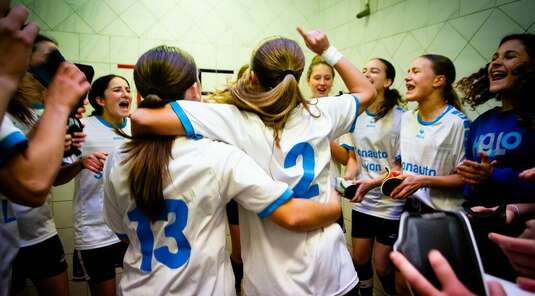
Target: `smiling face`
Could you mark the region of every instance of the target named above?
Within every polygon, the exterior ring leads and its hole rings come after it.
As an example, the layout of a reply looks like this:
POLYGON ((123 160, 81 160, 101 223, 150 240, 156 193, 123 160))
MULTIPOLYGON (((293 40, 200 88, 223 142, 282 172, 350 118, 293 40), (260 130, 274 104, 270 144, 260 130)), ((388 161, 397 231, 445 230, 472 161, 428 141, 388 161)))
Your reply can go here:
POLYGON ((505 92, 513 89, 518 78, 517 75, 513 74, 515 69, 522 64, 527 63, 530 59, 522 42, 514 39, 513 40, 509 40, 500 45, 497 51, 493 56, 488 68, 488 74, 490 82, 489 90, 493 93, 505 92))
POLYGON ((392 80, 386 77, 386 66, 380 61, 376 59, 372 59, 363 67, 362 72, 368 79, 376 89, 378 93, 384 93, 384 90, 392 84, 392 80))
POLYGON ((333 73, 331 68, 327 65, 321 63, 314 66, 311 73, 308 83, 313 95, 315 98, 328 96, 331 90, 333 83, 333 73))
POLYGON ((96 98, 97 103, 103 107, 103 113, 108 117, 114 118, 121 119, 129 115, 129 109, 132 98, 130 88, 125 80, 119 77, 115 77, 108 82, 108 86, 104 92, 104 98, 100 97, 96 98))
POLYGON ((412 63, 405 78, 405 82, 406 90, 405 96, 408 101, 419 101, 430 96, 436 89, 437 85, 437 76, 434 72, 432 66, 432 62, 426 58, 419 57, 412 63))

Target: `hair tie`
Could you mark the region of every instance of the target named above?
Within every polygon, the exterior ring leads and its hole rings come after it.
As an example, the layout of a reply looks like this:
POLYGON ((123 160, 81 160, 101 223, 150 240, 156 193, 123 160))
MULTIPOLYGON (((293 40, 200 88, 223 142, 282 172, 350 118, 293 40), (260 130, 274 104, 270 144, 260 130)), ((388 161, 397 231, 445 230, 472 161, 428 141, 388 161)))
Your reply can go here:
POLYGON ((289 74, 292 74, 290 75, 294 76, 294 78, 297 78, 293 70, 286 70, 284 71, 283 72, 283 77, 284 77, 289 74))

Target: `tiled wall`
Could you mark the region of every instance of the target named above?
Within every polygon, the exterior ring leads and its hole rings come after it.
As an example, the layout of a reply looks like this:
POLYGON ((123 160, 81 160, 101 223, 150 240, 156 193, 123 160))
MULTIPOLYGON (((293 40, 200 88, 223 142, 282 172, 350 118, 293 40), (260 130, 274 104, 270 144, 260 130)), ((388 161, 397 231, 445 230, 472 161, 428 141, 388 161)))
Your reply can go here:
MULTIPOLYGON (((363 7, 363 1, 355 0, 18 0, 29 8, 32 19, 40 25, 42 32, 58 40, 63 54, 71 61, 92 64, 96 70, 96 77, 111 73, 123 75, 133 84, 131 70, 117 69, 117 63, 133 64, 141 53, 154 46, 164 44, 179 46, 192 54, 200 67, 238 70, 241 65, 248 62, 251 51, 267 36, 280 35, 295 39, 302 43, 294 28, 299 24, 306 29, 321 28, 327 32, 332 43, 360 68, 371 57, 387 58, 396 66, 397 74, 395 85, 403 93, 403 76, 411 61, 420 54, 429 52, 447 55, 456 65, 459 78, 483 66, 494 51, 500 38, 509 33, 528 31, 535 34, 535 0, 370 0, 371 16, 358 20, 354 17, 363 7)), ((58 229, 67 253, 72 253, 72 183, 54 189, 52 205, 58 229)), ((85 295, 87 291, 85 284, 72 284, 73 295, 85 295)), ((343 210, 346 218, 350 218, 350 210, 346 202, 343 210)), ((344 89, 338 77, 335 90, 344 89)), ((467 110, 469 116, 474 117, 482 110, 474 112, 467 110)), ((301 81, 305 94, 309 93, 305 83, 301 81)), ((307 59, 312 55, 306 49, 307 59)))

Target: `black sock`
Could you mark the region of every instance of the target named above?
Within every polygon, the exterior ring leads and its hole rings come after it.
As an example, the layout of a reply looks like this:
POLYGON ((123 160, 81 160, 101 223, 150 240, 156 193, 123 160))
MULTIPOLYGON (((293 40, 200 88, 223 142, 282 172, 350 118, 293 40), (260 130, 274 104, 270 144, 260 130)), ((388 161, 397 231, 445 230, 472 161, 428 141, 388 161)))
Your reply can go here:
POLYGON ((235 278, 235 288, 237 295, 239 295, 241 291, 241 284, 243 277, 243 263, 239 262, 235 262, 231 257, 230 259, 233 271, 235 278))
POLYGON ((389 295, 395 295, 395 276, 393 271, 391 271, 391 272, 384 276, 377 275, 382 285, 384 292, 389 295))
POLYGON ((354 264, 355 268, 356 268, 359 279, 358 287, 361 296, 372 296, 373 294, 373 271, 371 263, 371 259, 367 263, 360 265, 358 265, 354 264))

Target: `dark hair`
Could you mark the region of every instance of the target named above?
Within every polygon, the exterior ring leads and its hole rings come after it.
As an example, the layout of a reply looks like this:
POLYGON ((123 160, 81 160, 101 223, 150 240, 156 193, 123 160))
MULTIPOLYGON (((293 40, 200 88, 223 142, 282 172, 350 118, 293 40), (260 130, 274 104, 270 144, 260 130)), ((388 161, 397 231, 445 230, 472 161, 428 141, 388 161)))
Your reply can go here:
POLYGON ((37 48, 37 44, 43 42, 50 42, 56 45, 57 46, 59 45, 57 41, 56 40, 44 35, 40 34, 38 34, 34 40, 32 50, 32 52, 36 50, 37 48))
MULTIPOLYGON (((526 52, 530 58, 527 63, 516 68, 514 71, 518 76, 518 82, 515 91, 518 95, 519 99, 514 102, 515 106, 514 110, 518 114, 519 120, 524 127, 535 129, 535 103, 532 96, 535 91, 535 62, 532 57, 535 57, 535 34, 524 33, 522 34, 513 34, 505 36, 500 42, 499 46, 510 40, 518 40, 523 44, 526 52)), ((490 80, 488 76, 488 71, 489 63, 474 73, 459 80, 456 87, 464 93, 463 101, 467 102, 473 109, 477 106, 482 104, 493 98, 501 99, 496 94, 490 92, 490 80)))
POLYGON ((37 122, 37 118, 32 110, 32 103, 41 102, 43 98, 43 94, 46 89, 30 72, 26 72, 21 80, 13 97, 8 103, 7 112, 20 122, 30 128, 37 122))
POLYGON ((334 66, 329 65, 321 56, 317 55, 312 59, 311 63, 308 68, 307 73, 307 81, 310 80, 311 75, 315 66, 322 64, 322 65, 326 65, 331 71, 332 76, 333 80, 335 76, 335 71, 333 67, 334 66))
POLYGON ((237 74, 237 79, 240 79, 246 71, 250 68, 249 64, 244 64, 246 65, 242 65, 239 70, 237 74))
POLYGON ((128 80, 120 75, 110 74, 100 77, 93 82, 90 90, 88 94, 88 99, 90 104, 94 110, 91 115, 99 115, 99 116, 103 114, 103 108, 96 100, 97 97, 105 98, 105 91, 108 87, 111 80, 115 78, 121 78, 126 82, 128 86, 130 86, 128 80))
MULTIPOLYGON (((137 207, 148 217, 151 222, 155 222, 164 208, 164 198, 163 193, 164 185, 170 181, 170 177, 168 167, 175 136, 147 136, 140 138, 132 138, 126 143, 123 151, 127 156, 123 163, 131 163, 129 175, 129 185, 132 197, 135 201, 137 207)), ((197 81, 197 69, 193 58, 186 52, 175 47, 159 46, 148 51, 139 58, 134 68, 134 80, 138 91, 144 99, 139 104, 139 108, 161 108, 170 100, 183 98, 186 90, 197 81)))
POLYGON ((392 84, 388 87, 385 88, 384 93, 385 100, 377 113, 376 112, 375 119, 376 121, 382 118, 393 108, 397 105, 401 104, 401 100, 402 98, 400 94, 397 89, 391 89, 390 87, 393 83, 396 75, 394 66, 388 61, 384 59, 380 58, 375 58, 371 60, 377 60, 382 63, 385 67, 385 72, 386 78, 391 80, 392 84))
POLYGON ((455 67, 451 60, 445 56, 436 54, 427 54, 420 56, 425 58, 431 62, 433 71, 437 75, 445 75, 446 82, 442 91, 442 94, 446 103, 453 106, 459 110, 462 110, 462 106, 460 101, 453 87, 456 75, 455 67))

